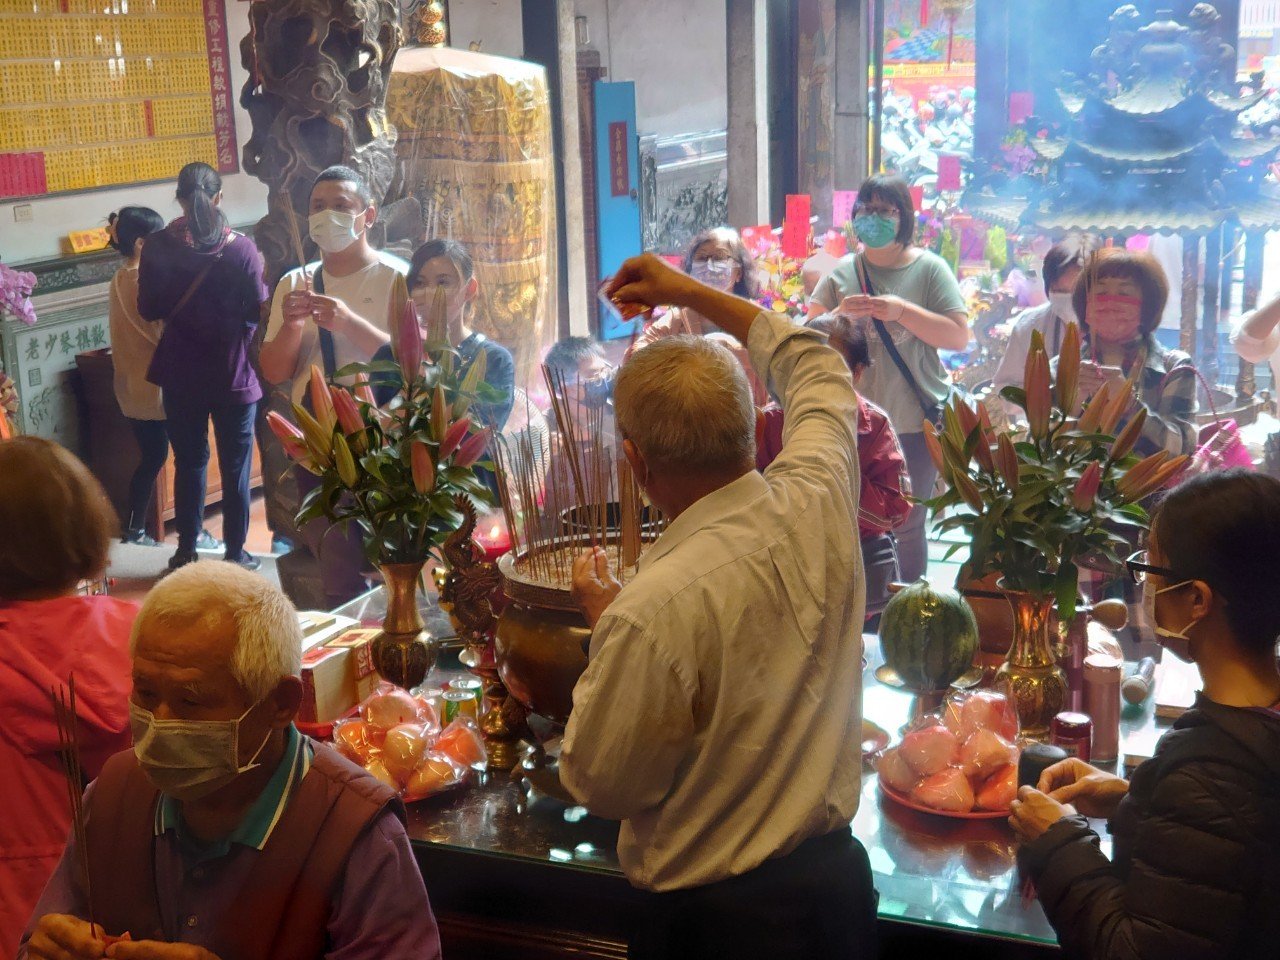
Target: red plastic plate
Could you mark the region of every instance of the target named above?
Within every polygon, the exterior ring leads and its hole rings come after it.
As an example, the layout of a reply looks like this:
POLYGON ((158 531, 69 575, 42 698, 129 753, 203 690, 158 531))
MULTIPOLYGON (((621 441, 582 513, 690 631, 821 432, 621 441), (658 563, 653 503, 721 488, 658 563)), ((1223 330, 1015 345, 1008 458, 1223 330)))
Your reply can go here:
POLYGON ((878 782, 879 789, 885 797, 900 805, 919 812, 947 818, 966 820, 980 820, 1007 819, 1010 815, 1008 810, 1002 811, 988 811, 976 810, 962 813, 935 809, 918 803, 906 796, 892 789, 882 782, 878 782))

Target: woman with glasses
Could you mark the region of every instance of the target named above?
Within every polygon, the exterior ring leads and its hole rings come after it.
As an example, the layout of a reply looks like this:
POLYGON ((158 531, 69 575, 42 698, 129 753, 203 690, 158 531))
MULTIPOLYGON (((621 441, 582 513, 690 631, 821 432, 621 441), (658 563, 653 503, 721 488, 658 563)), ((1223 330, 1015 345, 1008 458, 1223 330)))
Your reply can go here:
MULTIPOLYGON (((937 474, 924 442, 923 420, 937 420, 938 405, 947 398, 951 383, 938 354, 939 349, 963 350, 969 342, 969 320, 963 295, 948 264, 934 253, 914 246, 915 212, 907 184, 897 176, 872 176, 862 183, 855 206, 853 226, 863 250, 846 257, 816 286, 808 308, 809 319, 827 314, 842 317, 866 327, 872 361, 858 392, 885 410, 902 444, 913 489, 921 499, 930 496, 937 474)), ((927 564, 925 507, 917 503, 897 536, 902 580, 912 581, 924 574, 927 564)))
POLYGON ((1203 684, 1195 703, 1160 741, 1154 757, 1137 768, 1129 782, 1072 758, 1046 769, 1036 788, 1022 787, 1012 809, 1011 824, 1024 842, 1019 854, 1066 955, 1087 958, 1273 958, 1280 943, 1280 816, 1280 673, 1276 658, 1280 619, 1280 480, 1246 470, 1209 473, 1186 481, 1167 496, 1155 515, 1147 551, 1129 558, 1130 574, 1142 586, 1145 614, 1161 645, 1176 657, 1196 664, 1203 684), (1108 861, 1086 817, 1108 818, 1114 857, 1108 861))
MULTIPOLYGON (((758 295, 759 287, 753 260, 738 232, 730 227, 718 227, 705 230, 696 235, 684 254, 682 268, 687 274, 717 289, 754 301, 758 295)), ((649 344, 670 336, 683 335, 723 337, 718 327, 695 311, 685 308, 672 308, 645 328, 627 352, 627 356, 649 344)), ((731 348, 742 362, 757 406, 763 406, 770 401, 767 391, 755 373, 744 350, 737 349, 735 340, 731 348)))

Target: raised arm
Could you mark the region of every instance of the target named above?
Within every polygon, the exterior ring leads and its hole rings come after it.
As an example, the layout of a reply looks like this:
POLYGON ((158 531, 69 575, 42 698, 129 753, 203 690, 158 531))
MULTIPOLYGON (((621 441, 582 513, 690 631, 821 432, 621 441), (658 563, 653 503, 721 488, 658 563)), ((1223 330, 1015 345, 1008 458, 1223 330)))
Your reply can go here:
POLYGON ((1232 342, 1241 358, 1251 362, 1258 363, 1268 361, 1280 348, 1280 295, 1243 318, 1232 334, 1232 342))

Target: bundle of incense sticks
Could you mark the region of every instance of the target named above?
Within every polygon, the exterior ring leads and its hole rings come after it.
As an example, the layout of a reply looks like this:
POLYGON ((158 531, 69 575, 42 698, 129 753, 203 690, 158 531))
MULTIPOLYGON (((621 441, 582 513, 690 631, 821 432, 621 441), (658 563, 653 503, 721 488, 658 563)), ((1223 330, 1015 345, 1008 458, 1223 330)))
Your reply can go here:
POLYGON ((74 675, 70 675, 66 688, 60 685, 50 689, 55 721, 59 738, 59 756, 63 770, 72 817, 73 836, 77 850, 77 865, 80 871, 85 893, 89 922, 93 926, 95 919, 90 879, 83 794, 85 785, 78 734, 75 684, 74 675))
POLYGON ((288 228, 292 247, 299 267, 302 271, 305 289, 310 291, 311 279, 306 269, 307 263, 304 245, 298 223, 298 218, 289 193, 286 191, 281 194, 283 202, 286 224, 288 228))
POLYGON ((643 522, 644 504, 629 465, 607 439, 605 407, 587 410, 580 419, 570 415, 568 381, 562 373, 543 367, 558 433, 554 440, 559 453, 546 464, 530 433, 500 438, 494 453, 503 509, 519 573, 554 586, 568 586, 574 557, 585 549, 599 546, 607 550, 620 579, 634 568, 647 535, 663 527, 662 521, 646 526, 643 522))

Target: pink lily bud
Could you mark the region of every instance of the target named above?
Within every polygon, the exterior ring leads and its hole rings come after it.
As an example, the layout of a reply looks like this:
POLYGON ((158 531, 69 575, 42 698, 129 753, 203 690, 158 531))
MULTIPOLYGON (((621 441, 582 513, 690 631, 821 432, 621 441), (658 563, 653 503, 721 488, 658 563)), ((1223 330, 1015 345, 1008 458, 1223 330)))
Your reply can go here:
POLYGON ((926 419, 923 424, 924 430, 924 437, 929 456, 940 473, 944 470, 945 460, 938 432, 932 421, 926 419))
POLYGON ((333 386, 330 390, 331 397, 338 425, 344 434, 349 434, 364 430, 365 424, 355 400, 351 393, 342 387, 333 386))
POLYGON ((419 494, 429 493, 435 486, 435 473, 430 451, 426 444, 421 441, 414 441, 411 445, 410 457, 412 477, 415 489, 419 494))
POLYGON ((396 357, 399 363, 406 388, 420 378, 420 369, 423 357, 422 335, 420 330, 416 308, 412 300, 406 300, 402 317, 397 329, 396 357))
POLYGON ((367 447, 365 435, 366 425, 354 398, 347 390, 339 387, 331 387, 331 395, 340 431, 347 436, 355 453, 364 453, 367 447))
POLYGON ((359 374, 353 391, 356 399, 371 406, 376 406, 376 399, 370 384, 368 378, 365 374, 359 374))
POLYGON ((963 436, 963 440, 967 441, 972 432, 979 427, 980 421, 977 412, 966 401, 956 398, 954 405, 963 436))
POLYGON ((303 437, 303 433, 299 428, 276 411, 271 411, 266 416, 267 423, 273 434, 284 444, 294 440, 301 441, 303 437))
POLYGON ((310 456, 304 441, 299 437, 290 437, 286 438, 281 438, 281 445, 287 456, 292 460, 299 463, 309 462, 310 456))
POLYGON ((1101 468, 1098 461, 1092 461, 1087 467, 1077 482, 1072 493, 1072 502, 1074 507, 1081 512, 1087 512, 1092 509, 1101 482, 1101 468))
POLYGON ((465 467, 470 467, 479 459, 486 449, 490 437, 491 431, 487 428, 472 435, 465 440, 458 449, 454 461, 456 466, 465 467))
POLYGON ((309 389, 313 415, 324 432, 328 433, 332 431, 337 421, 328 386, 321 370, 313 364, 311 368, 309 389))
POLYGON ((470 418, 464 417, 450 425, 440 445, 439 456, 442 460, 448 457, 460 445, 470 429, 471 423, 470 418))
POLYGON ((1048 358, 1043 349, 1037 350, 1033 348, 1032 355, 1028 362, 1028 372, 1025 387, 1027 408, 1026 410, 1031 436, 1036 439, 1042 439, 1048 432, 1052 402, 1048 358))
POLYGON ((999 471, 1010 491, 1017 492, 1019 481, 1019 462, 1017 452, 1008 434, 1001 433, 998 439, 997 452, 997 463, 999 471))

